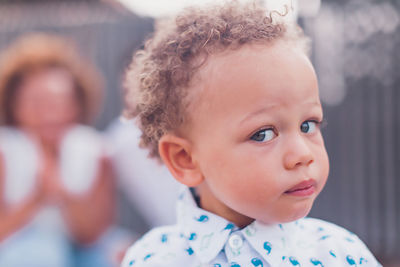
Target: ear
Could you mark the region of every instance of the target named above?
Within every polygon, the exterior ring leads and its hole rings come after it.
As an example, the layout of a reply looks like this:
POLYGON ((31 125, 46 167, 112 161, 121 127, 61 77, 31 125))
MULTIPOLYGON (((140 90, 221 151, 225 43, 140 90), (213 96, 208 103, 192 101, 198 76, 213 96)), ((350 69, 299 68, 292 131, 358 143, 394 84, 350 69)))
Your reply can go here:
POLYGON ((187 140, 176 136, 172 134, 163 135, 159 141, 158 147, 160 155, 164 163, 177 181, 190 187, 194 187, 200 184, 203 180, 203 176, 199 168, 198 164, 194 161, 190 142, 187 140))

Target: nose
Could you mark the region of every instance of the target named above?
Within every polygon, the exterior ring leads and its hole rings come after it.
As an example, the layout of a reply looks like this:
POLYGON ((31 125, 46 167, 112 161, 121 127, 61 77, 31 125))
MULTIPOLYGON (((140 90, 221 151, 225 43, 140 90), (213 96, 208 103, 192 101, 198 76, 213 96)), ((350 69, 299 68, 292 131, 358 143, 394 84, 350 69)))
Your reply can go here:
POLYGON ((296 134, 295 136, 291 136, 286 143, 285 152, 283 160, 284 162, 284 167, 289 170, 296 168, 300 166, 307 166, 314 162, 314 156, 311 149, 311 144, 309 140, 304 136, 300 134, 296 134))

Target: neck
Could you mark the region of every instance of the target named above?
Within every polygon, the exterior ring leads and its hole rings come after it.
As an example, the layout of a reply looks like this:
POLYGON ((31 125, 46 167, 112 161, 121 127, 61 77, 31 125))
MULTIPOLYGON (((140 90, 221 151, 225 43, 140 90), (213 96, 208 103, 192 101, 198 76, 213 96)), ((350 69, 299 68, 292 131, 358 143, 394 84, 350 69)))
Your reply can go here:
POLYGON ((240 228, 243 228, 252 223, 254 219, 237 212, 229 207, 218 199, 211 191, 207 185, 204 183, 196 187, 196 192, 200 199, 200 207, 203 209, 213 213, 220 216, 229 221, 233 223, 240 228))

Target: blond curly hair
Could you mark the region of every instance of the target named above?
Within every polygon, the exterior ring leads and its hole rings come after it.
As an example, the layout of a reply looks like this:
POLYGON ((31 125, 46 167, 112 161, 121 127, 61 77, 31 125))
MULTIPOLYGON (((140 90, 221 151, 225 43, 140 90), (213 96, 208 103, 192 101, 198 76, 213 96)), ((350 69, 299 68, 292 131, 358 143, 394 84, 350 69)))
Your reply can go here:
POLYGON ((15 101, 21 84, 26 76, 35 72, 53 68, 60 68, 65 70, 70 73, 74 80, 76 94, 81 113, 79 119, 81 123, 89 123, 97 113, 102 97, 102 81, 101 77, 96 69, 79 55, 73 43, 66 39, 56 35, 41 33, 32 33, 21 37, 12 44, 0 55, 0 123, 8 125, 15 125, 17 124, 14 114, 15 101))
POLYGON ((148 148, 152 157, 160 158, 158 150, 158 141, 165 133, 177 130, 187 119, 188 95, 193 77, 209 56, 230 49, 238 49, 244 45, 251 44, 270 44, 278 40, 283 40, 291 42, 308 54, 308 40, 298 26, 281 17, 286 16, 276 11, 269 12, 264 5, 256 2, 245 4, 234 1, 221 5, 187 9, 173 19, 159 22, 153 35, 145 44, 144 48, 136 52, 126 74, 125 83, 125 107, 124 116, 128 118, 137 117, 137 121, 142 132, 141 141, 141 146, 148 148))

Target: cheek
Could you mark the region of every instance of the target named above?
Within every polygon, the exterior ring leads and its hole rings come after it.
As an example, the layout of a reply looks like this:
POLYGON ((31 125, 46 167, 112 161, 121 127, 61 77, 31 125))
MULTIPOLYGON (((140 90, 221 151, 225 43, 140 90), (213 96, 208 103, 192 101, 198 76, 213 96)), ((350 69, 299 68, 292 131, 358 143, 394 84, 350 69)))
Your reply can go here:
POLYGON ((79 112, 76 105, 71 101, 67 102, 59 101, 53 101, 55 102, 50 102, 40 111, 43 113, 42 116, 45 119, 43 123, 48 124, 46 123, 53 124, 58 124, 62 125, 62 124, 74 122, 77 120, 79 112), (50 109, 53 112, 49 113, 50 109))
POLYGON ((66 107, 62 108, 58 111, 59 117, 59 122, 62 123, 67 123, 76 121, 78 117, 78 110, 74 109, 74 107, 72 106, 64 106, 66 107))
POLYGON ((249 161, 244 153, 240 154, 230 149, 226 149, 226 146, 217 146, 216 145, 212 146, 215 149, 209 149, 210 152, 201 159, 201 162, 204 162, 204 166, 203 171, 205 178, 209 178, 212 180, 219 180, 223 183, 231 184, 238 183, 245 180, 246 176, 250 176, 248 165, 245 161, 249 161))
POLYGON ((312 150, 313 148, 313 153, 315 156, 315 160, 318 164, 320 169, 321 169, 321 172, 328 174, 329 170, 329 160, 327 152, 325 147, 324 140, 321 134, 318 134, 313 140, 313 145, 312 150))
POLYGON ((243 151, 232 151, 226 155, 218 152, 214 153, 207 165, 213 167, 205 170, 204 174, 210 186, 216 190, 224 192, 227 197, 233 198, 240 195, 243 201, 258 200, 266 199, 268 195, 273 198, 277 197, 286 189, 280 178, 282 178, 280 174, 279 165, 276 159, 271 159, 264 153, 263 158, 255 154, 250 154, 243 151))
POLYGON ((29 104, 23 105, 17 104, 14 113, 15 118, 18 124, 22 126, 34 126, 38 124, 38 119, 40 118, 40 114, 38 114, 38 108, 33 105, 29 104))
POLYGON ((327 179, 329 174, 330 167, 328 153, 324 150, 321 156, 322 160, 321 166, 321 170, 322 174, 321 174, 324 180, 324 184, 327 179))
POLYGON ((319 189, 319 193, 323 188, 327 180, 329 173, 330 166, 329 165, 329 160, 328 155, 324 147, 322 146, 323 147, 319 149, 316 154, 316 159, 317 157, 316 163, 318 163, 318 171, 316 174, 319 176, 314 178, 320 179, 319 180, 320 187, 319 189))
POLYGON ((321 135, 321 137, 319 149, 318 158, 319 156, 321 168, 324 174, 327 176, 329 172, 329 158, 324 144, 324 140, 323 139, 321 135))

